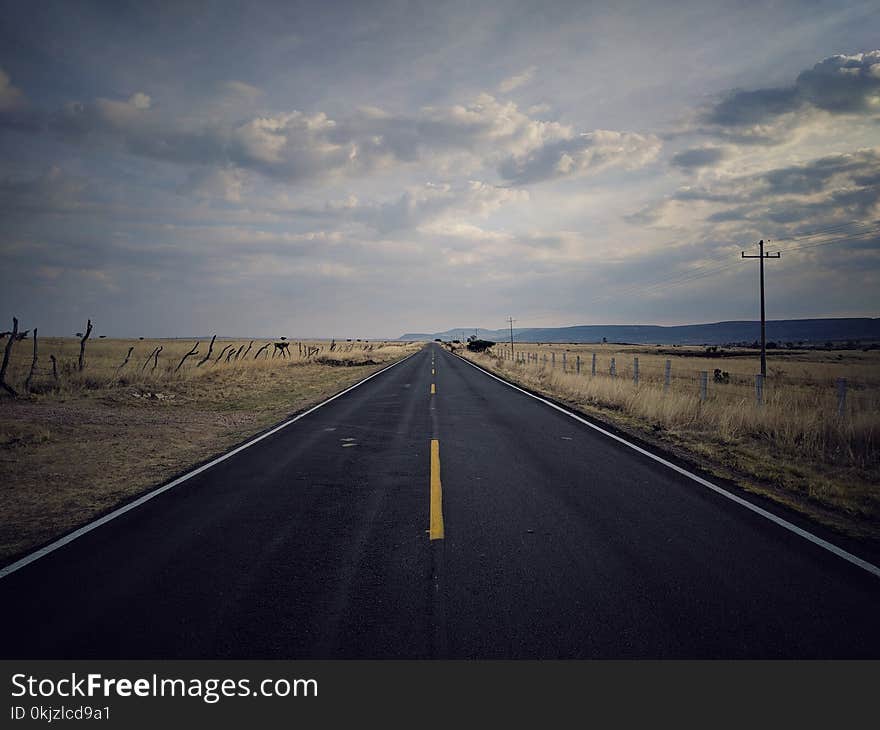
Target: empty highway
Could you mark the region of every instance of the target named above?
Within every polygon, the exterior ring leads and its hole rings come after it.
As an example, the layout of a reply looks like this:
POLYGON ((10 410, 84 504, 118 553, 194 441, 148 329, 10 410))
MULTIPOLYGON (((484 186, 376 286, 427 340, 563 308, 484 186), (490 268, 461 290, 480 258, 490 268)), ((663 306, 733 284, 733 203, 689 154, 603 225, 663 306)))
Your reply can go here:
POLYGON ((0 579, 2 658, 731 658, 880 658, 880 578, 685 476, 492 377, 433 344, 280 430, 0 579))

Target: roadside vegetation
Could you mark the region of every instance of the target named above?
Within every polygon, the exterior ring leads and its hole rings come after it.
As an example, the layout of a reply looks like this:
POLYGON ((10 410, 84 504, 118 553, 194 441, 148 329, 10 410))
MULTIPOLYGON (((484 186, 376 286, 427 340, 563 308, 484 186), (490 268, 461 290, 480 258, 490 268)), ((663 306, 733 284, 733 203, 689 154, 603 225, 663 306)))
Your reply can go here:
POLYGON ((80 339, 39 337, 38 366, 31 375, 32 345, 28 338, 14 344, 5 379, 18 396, 0 393, 0 469, 4 475, 0 489, 0 564, 83 523, 148 489, 219 453, 295 413, 305 409, 423 346, 421 342, 290 342, 283 353, 275 350, 273 341, 255 358, 255 354, 268 341, 255 341, 245 356, 250 340, 214 340, 211 357, 204 361, 210 342, 203 339, 195 353, 180 362, 193 349, 194 341, 88 339, 81 371, 79 367, 80 339))
POLYGON ((760 371, 756 352, 739 349, 521 343, 511 361, 508 346, 499 344, 479 354, 453 344, 457 353, 532 390, 547 395, 669 451, 743 487, 778 500, 852 536, 880 539, 880 351, 782 351, 771 355, 760 406, 756 399, 755 374, 760 371), (846 378, 846 398, 841 405, 838 379, 846 378), (667 359, 672 371, 667 390, 665 372, 667 359), (706 373, 705 398, 701 392, 702 372, 706 373), (592 375, 592 355, 596 354, 596 375, 592 375), (638 358, 639 377, 636 383, 634 358, 638 358), (613 357, 615 375, 610 374, 613 357))

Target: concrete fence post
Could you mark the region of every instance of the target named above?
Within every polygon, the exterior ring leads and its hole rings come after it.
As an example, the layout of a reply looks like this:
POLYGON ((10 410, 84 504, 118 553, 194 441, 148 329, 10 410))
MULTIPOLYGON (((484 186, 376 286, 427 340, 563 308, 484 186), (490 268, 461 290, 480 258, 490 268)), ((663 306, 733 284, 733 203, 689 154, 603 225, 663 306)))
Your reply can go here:
POLYGON ((612 357, 610 363, 610 367, 609 371, 612 378, 616 377, 616 364, 615 359, 616 358, 612 357))
POLYGON ((551 353, 551 368, 555 369, 555 360, 556 362, 555 356, 555 352, 551 353))
POLYGON ((666 359, 665 364, 664 391, 664 392, 668 392, 671 382, 671 359, 666 359))
POLYGON ((547 361, 547 356, 545 352, 543 355, 543 365, 546 369, 547 361))
POLYGON ((760 374, 755 374, 755 390, 756 404, 761 407, 763 404, 764 376, 760 374))
POLYGON ((563 372, 567 372, 567 357, 566 353, 562 353, 562 366, 563 372))
POLYGON ((581 360, 579 355, 577 355, 576 358, 576 374, 580 375, 581 369, 581 360))
POLYGON ((838 378, 836 381, 837 390, 838 412, 838 416, 842 418, 845 416, 846 412, 847 378, 838 378))
POLYGON ((639 381, 639 358, 634 356, 633 361, 633 379, 635 384, 638 385, 639 381))
POLYGON ((591 376, 596 376, 597 370, 597 356, 594 352, 592 354, 591 376))
POLYGON ((707 398, 707 393, 708 371, 700 371, 700 398, 701 402, 705 402, 707 398))

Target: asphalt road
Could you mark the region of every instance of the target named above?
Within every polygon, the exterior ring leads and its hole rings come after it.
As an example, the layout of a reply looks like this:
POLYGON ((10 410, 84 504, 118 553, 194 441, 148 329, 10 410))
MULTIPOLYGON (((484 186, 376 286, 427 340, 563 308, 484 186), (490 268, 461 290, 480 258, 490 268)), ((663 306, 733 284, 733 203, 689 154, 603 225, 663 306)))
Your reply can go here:
POLYGON ((738 505, 498 381, 433 345, 275 434, 0 580, 0 657, 5 658, 513 658, 880 657, 880 579, 738 505))

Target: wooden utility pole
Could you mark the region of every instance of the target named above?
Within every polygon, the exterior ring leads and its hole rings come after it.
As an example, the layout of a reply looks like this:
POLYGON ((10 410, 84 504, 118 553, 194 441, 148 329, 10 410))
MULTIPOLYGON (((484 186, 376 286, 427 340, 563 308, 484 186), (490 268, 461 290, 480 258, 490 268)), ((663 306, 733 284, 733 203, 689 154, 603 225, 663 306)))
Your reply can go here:
POLYGON ((511 360, 515 359, 514 358, 514 343, 513 324, 515 320, 511 317, 508 318, 510 329, 510 338, 511 356, 511 360))
POLYGON ((765 308, 764 262, 764 260, 770 258, 777 259, 781 258, 781 254, 778 252, 774 254, 764 254, 764 240, 759 240, 759 255, 748 255, 743 251, 741 255, 743 259, 751 258, 755 258, 759 259, 760 297, 761 327, 761 353, 760 357, 761 375, 766 378, 766 359, 765 308))

